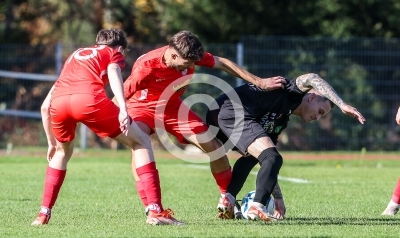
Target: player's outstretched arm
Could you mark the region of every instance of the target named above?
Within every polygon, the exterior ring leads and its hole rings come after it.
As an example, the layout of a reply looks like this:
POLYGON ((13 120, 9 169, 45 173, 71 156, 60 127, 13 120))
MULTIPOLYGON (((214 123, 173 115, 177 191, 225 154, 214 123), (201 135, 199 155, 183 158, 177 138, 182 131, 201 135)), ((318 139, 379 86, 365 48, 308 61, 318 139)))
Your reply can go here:
POLYGON ((331 101, 341 109, 343 113, 349 116, 357 118, 361 124, 364 124, 365 119, 361 113, 355 108, 347 104, 340 98, 336 92, 328 82, 323 79, 317 74, 313 73, 308 73, 310 74, 306 74, 299 76, 296 80, 296 84, 300 90, 304 91, 308 91, 314 89, 320 93, 321 95, 325 97, 331 101))
POLYGON ((284 203, 283 196, 279 185, 278 182, 275 186, 275 187, 272 192, 272 196, 274 197, 275 206, 274 217, 278 218, 279 219, 284 219, 285 214, 286 212, 286 208, 284 203))
POLYGON ((54 86, 53 86, 46 97, 41 106, 41 112, 42 122, 47 139, 48 144, 47 159, 49 161, 51 160, 56 150, 56 140, 54 134, 52 130, 52 126, 50 118, 50 110, 49 112, 51 96, 54 88, 54 86))
POLYGON ((222 70, 238 78, 241 78, 263 89, 268 90, 273 90, 281 88, 283 88, 286 83, 286 81, 283 77, 279 76, 268 78, 263 79, 259 77, 252 74, 235 63, 225 58, 214 56, 215 64, 213 68, 221 69, 222 70))
POLYGON ((123 90, 123 82, 121 72, 121 70, 118 64, 112 63, 110 64, 109 64, 107 68, 107 72, 110 84, 110 86, 114 94, 115 99, 118 103, 120 110, 119 116, 120 126, 122 132, 126 133, 130 125, 130 120, 127 112, 125 100, 123 90))
POLYGON ((396 121, 400 126, 400 108, 399 106, 396 116, 396 121))

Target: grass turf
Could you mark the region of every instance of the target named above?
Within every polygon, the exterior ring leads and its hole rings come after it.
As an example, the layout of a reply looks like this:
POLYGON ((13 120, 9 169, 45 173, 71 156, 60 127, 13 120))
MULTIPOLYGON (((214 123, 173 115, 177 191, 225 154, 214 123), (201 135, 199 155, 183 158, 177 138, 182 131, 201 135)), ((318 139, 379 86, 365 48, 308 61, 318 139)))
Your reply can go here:
MULTIPOLYGON (((260 221, 252 222, 244 220, 217 220, 216 215, 216 206, 219 194, 207 164, 193 164, 177 159, 167 153, 161 152, 156 153, 157 165, 160 173, 164 207, 173 208, 177 219, 184 221, 188 224, 182 227, 170 226, 153 227, 145 223, 144 209, 136 193, 133 179, 130 170, 130 151, 90 150, 76 153, 69 163, 67 176, 53 211, 53 216, 48 226, 36 227, 30 226, 39 209, 46 165, 45 148, 38 150, 33 149, 19 150, 9 155, 0 155, 0 237, 398 237, 400 233, 400 216, 386 217, 380 215, 389 200, 399 175, 400 162, 396 160, 385 160, 385 154, 377 154, 376 160, 340 160, 341 156, 330 160, 285 160, 280 175, 280 183, 284 196, 287 209, 285 221, 266 224, 260 221), (292 182, 291 178, 306 179, 307 183, 292 182)), ((238 198, 240 198, 255 187, 255 174, 250 176, 238 198)), ((319 153, 321 159, 325 156, 319 153)))

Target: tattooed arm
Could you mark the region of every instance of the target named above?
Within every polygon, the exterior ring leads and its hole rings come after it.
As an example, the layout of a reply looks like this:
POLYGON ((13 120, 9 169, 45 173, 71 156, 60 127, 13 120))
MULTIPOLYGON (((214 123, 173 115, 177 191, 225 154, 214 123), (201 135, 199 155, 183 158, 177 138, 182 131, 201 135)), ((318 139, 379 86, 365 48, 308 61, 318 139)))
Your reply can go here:
POLYGON ((331 101, 341 109, 343 113, 349 116, 357 118, 361 124, 364 124, 365 120, 361 113, 357 111, 357 109, 345 103, 338 95, 331 85, 323 79, 318 75, 314 73, 305 74, 300 76, 296 79, 296 84, 298 88, 304 92, 310 91, 312 89, 316 90, 320 94, 331 101))
POLYGON ((323 79, 317 74, 311 73, 307 74, 306 74, 299 76, 296 80, 296 84, 300 90, 304 91, 305 92, 314 89, 320 93, 323 96, 327 98, 340 108, 345 104, 343 100, 339 97, 335 90, 330 85, 330 84, 323 79))
POLYGON ((273 195, 274 199, 282 199, 283 197, 280 187, 278 183, 277 182, 272 192, 272 197, 273 195))

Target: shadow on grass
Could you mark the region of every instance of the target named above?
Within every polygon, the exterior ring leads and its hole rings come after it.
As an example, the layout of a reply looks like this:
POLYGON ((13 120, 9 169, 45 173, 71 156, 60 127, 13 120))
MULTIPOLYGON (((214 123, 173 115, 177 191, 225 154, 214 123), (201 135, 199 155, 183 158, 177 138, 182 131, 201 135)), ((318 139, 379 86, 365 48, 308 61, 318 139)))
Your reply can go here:
POLYGON ((252 225, 250 226, 257 225, 273 225, 271 226, 280 225, 284 226, 289 225, 342 225, 365 226, 367 225, 372 226, 377 226, 381 225, 396 226, 400 225, 400 219, 392 217, 376 218, 335 218, 313 217, 309 217, 305 218, 301 217, 294 218, 286 218, 285 220, 273 222, 265 222, 258 220, 259 221, 237 220, 235 221, 242 224, 240 225, 252 225))
POLYGON ((367 225, 400 225, 400 219, 396 218, 389 217, 381 218, 333 218, 309 217, 305 218, 300 217, 296 218, 288 218, 283 221, 277 223, 281 223, 284 225, 303 225, 301 224, 308 225, 358 225, 362 226, 367 225))

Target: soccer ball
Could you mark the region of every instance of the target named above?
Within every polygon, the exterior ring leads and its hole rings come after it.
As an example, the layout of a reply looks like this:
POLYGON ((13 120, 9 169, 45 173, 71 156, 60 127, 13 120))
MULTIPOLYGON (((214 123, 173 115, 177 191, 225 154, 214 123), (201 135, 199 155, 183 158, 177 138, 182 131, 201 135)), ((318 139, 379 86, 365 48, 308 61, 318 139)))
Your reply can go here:
MULTIPOLYGON (((252 191, 251 191, 247 194, 246 194, 242 200, 241 205, 241 212, 245 219, 249 219, 247 217, 247 212, 252 203, 254 199, 255 194, 255 190, 254 190, 252 191)), ((263 209, 267 212, 272 215, 274 214, 275 206, 274 202, 274 198, 271 196, 269 200, 267 202, 267 206, 263 206, 265 207, 263 209)))

